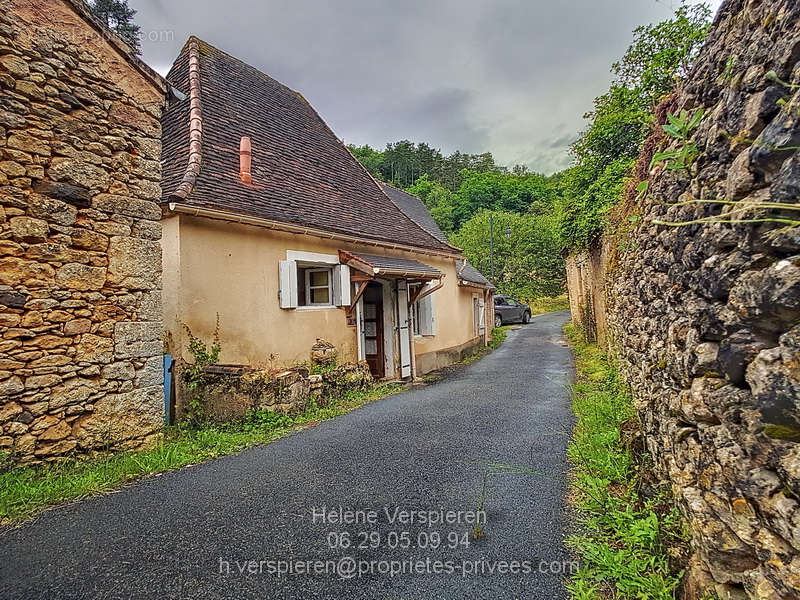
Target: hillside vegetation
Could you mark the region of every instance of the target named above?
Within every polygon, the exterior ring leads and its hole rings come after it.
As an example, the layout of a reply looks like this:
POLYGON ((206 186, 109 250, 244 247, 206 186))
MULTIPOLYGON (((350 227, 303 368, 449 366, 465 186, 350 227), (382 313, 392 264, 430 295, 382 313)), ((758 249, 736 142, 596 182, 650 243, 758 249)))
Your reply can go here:
POLYGON ((387 144, 383 151, 366 145, 349 147, 373 176, 421 197, 440 227, 478 269, 491 276, 490 237, 494 246, 494 281, 502 292, 527 299, 558 295, 564 288, 563 251, 586 247, 599 237, 605 226, 610 209, 623 197, 634 162, 653 123, 654 108, 662 97, 671 92, 689 68, 709 29, 710 11, 703 5, 681 6, 670 19, 654 25, 642 26, 633 31, 633 40, 624 56, 610 67, 614 78, 607 92, 595 99, 592 111, 585 115, 588 122, 571 147, 573 166, 552 175, 532 173, 523 164, 509 168, 497 165, 491 153, 469 154, 456 151, 448 156, 428 143, 404 140, 387 144), (490 220, 495 225, 490 236, 490 220))

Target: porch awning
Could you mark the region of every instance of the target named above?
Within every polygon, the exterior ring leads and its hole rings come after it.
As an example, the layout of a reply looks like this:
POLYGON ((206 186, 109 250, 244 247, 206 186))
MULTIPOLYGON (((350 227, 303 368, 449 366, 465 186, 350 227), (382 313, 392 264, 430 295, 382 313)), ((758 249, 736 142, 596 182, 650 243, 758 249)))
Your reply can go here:
POLYGON ((340 262, 372 277, 403 278, 422 280, 433 280, 443 278, 443 273, 435 268, 415 260, 395 257, 348 252, 343 250, 339 250, 340 262))

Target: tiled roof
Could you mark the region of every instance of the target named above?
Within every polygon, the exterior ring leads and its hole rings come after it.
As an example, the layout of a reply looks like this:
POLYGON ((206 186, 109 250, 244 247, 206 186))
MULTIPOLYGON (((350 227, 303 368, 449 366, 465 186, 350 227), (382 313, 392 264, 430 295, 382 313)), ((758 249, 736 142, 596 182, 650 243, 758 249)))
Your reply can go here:
POLYGON ((465 260, 456 260, 456 266, 459 279, 471 283, 492 289, 496 288, 481 272, 467 261, 465 260))
POLYGON ((428 275, 434 277, 440 277, 442 274, 438 269, 415 260, 386 256, 340 251, 340 256, 344 254, 346 259, 348 257, 353 257, 361 263, 372 267, 376 270, 376 274, 380 273, 395 274, 411 274, 428 275))
POLYGON ((420 198, 386 183, 380 183, 385 193, 406 215, 441 242, 448 243, 447 238, 436 223, 428 209, 420 198))
POLYGON ((189 46, 194 42, 198 48, 202 117, 202 163, 192 190, 185 199, 172 199, 191 206, 226 211, 363 238, 455 253, 457 249, 432 235, 408 217, 395 205, 302 96, 249 65, 196 38, 190 38, 167 76, 168 81, 188 97, 172 104, 163 117, 163 146, 162 155, 164 202, 170 201, 186 173, 189 141, 189 46), (242 136, 249 136, 252 144, 252 185, 242 183, 239 176, 239 144, 242 136))

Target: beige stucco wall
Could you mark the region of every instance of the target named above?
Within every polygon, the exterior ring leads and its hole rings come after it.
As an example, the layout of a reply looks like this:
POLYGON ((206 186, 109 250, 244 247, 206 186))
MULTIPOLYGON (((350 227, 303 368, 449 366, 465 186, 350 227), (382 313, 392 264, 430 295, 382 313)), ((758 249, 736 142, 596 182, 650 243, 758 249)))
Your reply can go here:
POLYGON ((286 259, 287 250, 333 254, 342 249, 359 252, 397 256, 419 260, 445 273, 443 288, 435 292, 437 331, 436 336, 415 338, 415 356, 462 345, 473 339, 472 297, 476 290, 458 286, 454 258, 418 254, 282 232, 251 226, 180 215, 163 220, 165 326, 170 353, 180 357, 185 351, 187 339, 180 323, 186 323, 196 336, 210 341, 218 313, 222 345, 221 363, 283 366, 308 360, 310 349, 316 338, 323 338, 338 346, 341 360, 357 360, 356 328, 348 326, 343 308, 302 308, 286 310, 279 307, 279 261, 286 259))

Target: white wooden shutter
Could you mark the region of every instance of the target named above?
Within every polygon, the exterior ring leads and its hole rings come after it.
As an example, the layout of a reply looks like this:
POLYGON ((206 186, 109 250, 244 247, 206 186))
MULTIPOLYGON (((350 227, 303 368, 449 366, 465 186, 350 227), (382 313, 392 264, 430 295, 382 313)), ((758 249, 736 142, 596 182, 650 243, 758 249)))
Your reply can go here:
POLYGON ((280 287, 279 291, 280 307, 286 309, 297 308, 298 302, 297 265, 295 261, 287 260, 283 260, 279 262, 279 277, 280 287))
POLYGON ((411 355, 408 306, 408 289, 406 280, 400 279, 397 283, 398 315, 398 325, 399 335, 401 378, 411 377, 411 355))
POLYGON ((486 316, 485 303, 482 298, 478 300, 479 306, 479 313, 480 317, 479 328, 479 333, 484 335, 486 328, 486 316))
POLYGON ((334 306, 350 306, 351 298, 350 270, 349 266, 340 264, 335 266, 333 270, 333 279, 332 283, 333 299, 334 306))
POLYGON ((419 330, 421 335, 428 336, 436 335, 436 322, 434 293, 425 296, 419 300, 417 304, 418 308, 419 330))

